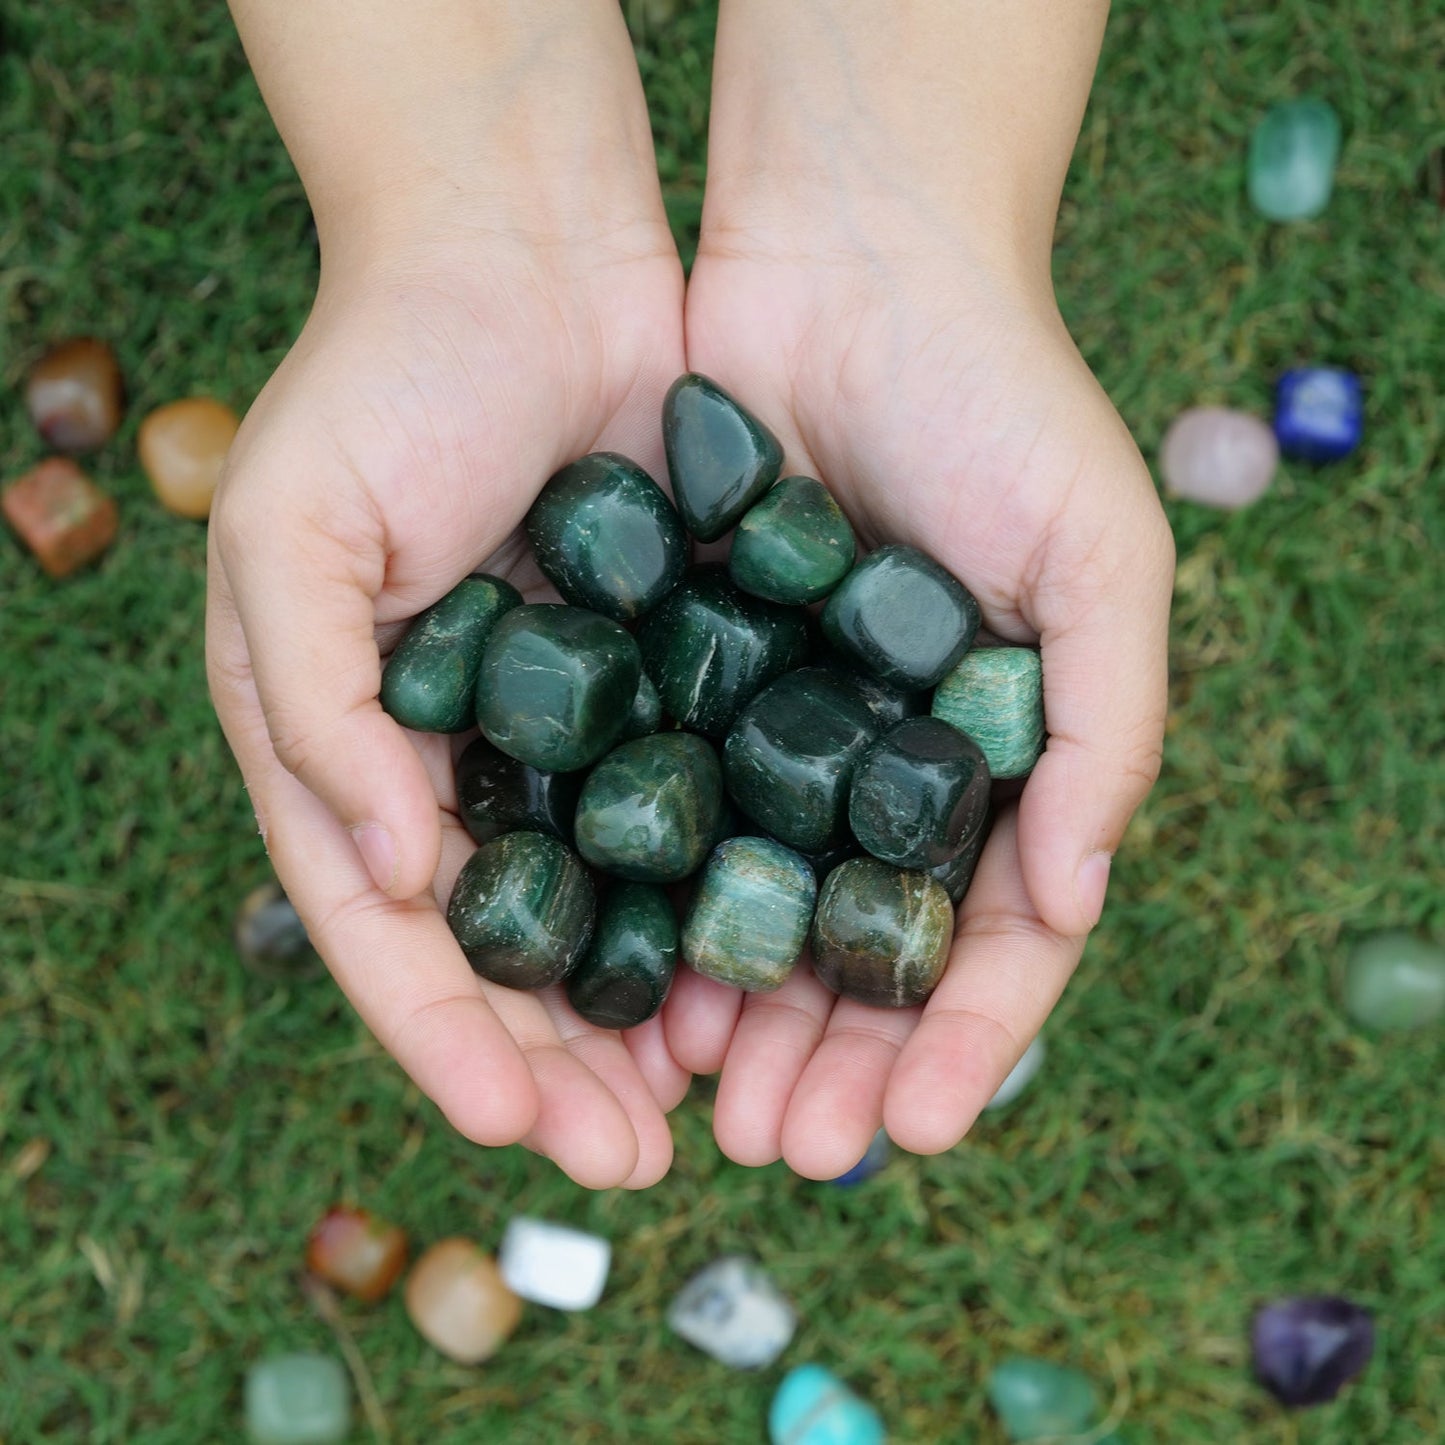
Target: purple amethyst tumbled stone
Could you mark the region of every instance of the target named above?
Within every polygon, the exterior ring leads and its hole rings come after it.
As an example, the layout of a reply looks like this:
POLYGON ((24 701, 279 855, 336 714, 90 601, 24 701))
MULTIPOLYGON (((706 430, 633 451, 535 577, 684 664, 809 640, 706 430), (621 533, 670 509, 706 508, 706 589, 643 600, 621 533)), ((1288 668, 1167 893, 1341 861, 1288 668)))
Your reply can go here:
POLYGON ((1373 1354, 1374 1334, 1372 1317, 1364 1308, 1338 1296, 1314 1296, 1276 1301, 1259 1309, 1253 1319, 1252 1339, 1255 1370, 1262 1384, 1283 1404, 1297 1408, 1333 1401, 1344 1385, 1361 1372, 1373 1354))

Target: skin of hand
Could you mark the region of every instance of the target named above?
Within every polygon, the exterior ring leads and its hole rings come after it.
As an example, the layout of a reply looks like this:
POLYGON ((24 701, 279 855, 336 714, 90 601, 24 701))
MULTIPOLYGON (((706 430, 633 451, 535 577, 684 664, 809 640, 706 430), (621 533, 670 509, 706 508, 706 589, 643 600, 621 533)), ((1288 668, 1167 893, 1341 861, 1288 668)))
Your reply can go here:
POLYGON ((702 242, 687 296, 687 363, 725 385, 780 434, 788 470, 821 477, 847 511, 865 547, 903 540, 938 558, 978 596, 987 628, 1010 642, 1042 644, 1049 745, 1017 803, 1004 807, 964 903, 946 975, 926 1006, 893 1012, 834 998, 803 965, 776 994, 744 996, 691 974, 681 977, 664 1010, 670 1052, 688 1070, 721 1073, 714 1119, 718 1143, 733 1160, 758 1166, 781 1157, 805 1177, 833 1178, 858 1161, 881 1121, 898 1144, 919 1154, 946 1151, 964 1135, 1057 1002, 1103 905, 1111 854, 1158 772, 1163 741, 1173 546, 1151 479, 1126 429, 1073 345, 1055 304, 1048 268, 1053 216, 1099 47, 1100 6, 1065 7, 909 4, 884 28, 853 0, 769 9, 761 0, 724 0, 715 76, 709 185, 702 242))
POLYGON ((586 1186, 646 1186, 665 1174, 672 1155, 666 1116, 689 1082, 669 1054, 657 1019, 623 1036, 581 1023, 557 989, 527 995, 478 980, 450 934, 441 911, 472 844, 456 817, 452 739, 405 733, 377 703, 382 660, 409 620, 474 570, 489 570, 538 595, 517 529, 539 488, 559 466, 594 449, 619 449, 662 476, 658 418, 665 388, 682 369, 682 272, 663 212, 639 82, 616 5, 582 6, 597 26, 510 7, 423 0, 399 18, 378 5, 294 8, 267 0, 235 5, 248 53, 314 202, 323 249, 322 286, 301 337, 247 415, 211 514, 207 665, 215 705, 248 787, 276 871, 336 978, 377 1037, 463 1134, 487 1146, 522 1141, 586 1186), (421 115, 418 133, 433 150, 409 166, 397 150, 415 97, 356 95, 360 72, 401 88, 405 62, 367 69, 364 39, 384 54, 395 23, 413 52, 433 26, 435 70, 417 79, 416 96, 465 97, 467 149, 488 163, 477 173, 437 153, 450 118, 421 115), (334 83, 387 119, 384 171, 369 185, 348 170, 347 134, 317 135, 317 86, 334 83), (305 70, 308 54, 335 64, 336 50, 294 30, 337 24, 355 53, 337 78, 305 70), (588 114, 522 114, 518 94, 552 99, 570 70, 566 103, 588 114), (456 80, 448 69, 465 38, 495 73, 456 80), (577 54, 585 54, 601 94, 578 95, 577 54))

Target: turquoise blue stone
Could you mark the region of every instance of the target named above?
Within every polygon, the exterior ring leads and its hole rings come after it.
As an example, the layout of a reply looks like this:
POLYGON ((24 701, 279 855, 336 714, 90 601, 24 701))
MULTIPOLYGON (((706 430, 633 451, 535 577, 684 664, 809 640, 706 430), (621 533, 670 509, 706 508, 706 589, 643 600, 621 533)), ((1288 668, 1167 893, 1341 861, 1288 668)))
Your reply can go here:
POLYGON ((724 772, 729 793, 744 813, 784 843, 808 854, 832 852, 849 841, 847 814, 849 789, 855 764, 879 733, 878 721, 856 691, 824 669, 814 667, 786 673, 753 698, 738 716, 724 744, 724 772))
POLYGON ((1001 1362, 990 1374, 986 1387, 990 1401, 1011 1439, 1023 1442, 1086 1433, 1099 1423, 1100 1403, 1092 1382, 1080 1372, 1042 1360, 1018 1357, 1001 1362))
POLYGON ((609 750, 627 724, 640 682, 641 661, 635 641, 619 624, 590 611, 559 604, 529 604, 513 609, 496 624, 483 653, 477 681, 477 720, 483 734, 500 750, 542 771, 570 771, 588 766, 609 750))
POLYGON ((933 688, 970 647, 981 621, 980 608, 970 592, 942 566, 915 548, 894 544, 877 549, 858 563, 830 596, 821 615, 823 631, 829 642, 866 670, 902 689, 915 691, 933 688))
POLYGON ((869 746, 856 765, 849 795, 848 815, 853 834, 868 852, 899 867, 929 869, 953 860, 984 830, 990 802, 990 774, 982 752, 971 738, 935 717, 916 717, 898 723, 869 746))
POLYGON ((886 728, 908 717, 924 715, 929 712, 931 700, 929 692, 899 688, 871 674, 843 654, 830 647, 826 647, 816 658, 817 665, 824 667, 859 694, 878 720, 881 728, 886 728))
POLYGON ((807 604, 826 597, 853 565, 856 546, 852 528, 837 502, 820 482, 805 476, 792 476, 779 480, 739 521, 730 547, 729 570, 733 580, 742 590, 781 604, 807 604))
POLYGON ((1045 731, 1042 667, 1039 652, 1029 648, 1003 646, 977 649, 967 653, 939 684, 932 701, 932 714, 971 737, 981 747, 994 780, 1022 778, 1031 772, 1044 747, 1045 731))
POLYGON ((291 1353, 262 1360, 251 1367, 245 1381, 244 1399, 247 1440, 253 1445, 337 1445, 346 1440, 351 1428, 351 1390, 349 1378, 341 1362, 329 1356, 311 1353, 291 1353))
POLYGON ((1319 215, 1328 205, 1341 146, 1341 124, 1337 114, 1329 104, 1314 97, 1278 104, 1267 112, 1250 138, 1247 167, 1247 184, 1250 201, 1263 216, 1276 221, 1307 219, 1319 215))
POLYGON ((623 741, 641 737, 657 731, 662 723, 662 708, 660 696, 655 685, 644 671, 640 677, 638 688, 621 735, 623 741))
POLYGON ((579 799, 575 820, 576 847, 588 863, 614 876, 640 882, 676 882, 691 875, 702 864, 716 834, 722 811, 723 792, 722 773, 714 748, 697 734, 678 732, 657 733, 619 745, 589 774, 579 799))
POLYGON ((705 377, 691 372, 676 379, 664 400, 663 436, 673 493, 688 531, 701 540, 711 541, 721 537, 776 480, 781 473, 783 454, 777 438, 719 385, 705 377))
POLYGON ((693 894, 682 932, 682 955, 695 972, 716 981, 749 991, 764 992, 779 988, 793 970, 806 938, 818 889, 811 868, 797 853, 772 839, 736 837, 719 844, 710 855, 693 894))
POLYGON ((632 460, 615 453, 599 451, 568 465, 550 479, 530 509, 524 525, 539 567, 566 601, 623 622, 635 619, 660 602, 680 578, 688 559, 688 541, 676 509, 645 471, 632 460))
POLYGON ((475 723, 474 696, 477 676, 486 642, 500 617, 523 602, 520 593, 503 579, 482 575, 466 578, 413 621, 389 659, 381 677, 380 700, 383 708, 405 727, 424 732, 453 733, 468 731, 475 723))
POLYGON ((693 568, 666 600, 640 624, 637 636, 646 668, 656 685, 665 711, 684 727, 710 737, 724 737, 739 712, 769 681, 802 662, 807 650, 807 629, 802 609, 784 607, 749 596, 733 586, 722 566, 708 565, 693 568))
POLYGON ((1346 968, 1344 998, 1346 1010, 1360 1025, 1377 1030, 1408 1030, 1434 1025, 1445 1013, 1445 949, 1403 931, 1385 931, 1358 941, 1350 952, 1346 968))
POLYGON ((679 946, 679 927, 671 902, 663 888, 653 884, 620 882, 609 887, 600 909, 591 947, 567 982, 567 998, 581 1018, 599 1027, 623 1029, 638 1025, 657 1014, 667 996, 673 979, 679 946))
POLYGON ((793 1367, 780 1383, 770 1406, 768 1424, 770 1445, 885 1445, 886 1433, 880 1415, 827 1370, 818 1365, 808 1364, 793 1367))
POLYGON ((573 837, 573 819, 584 776, 581 772, 558 773, 540 771, 501 752, 479 736, 460 755, 456 767, 458 813, 471 838, 480 844, 512 831, 537 831, 551 834, 569 845, 573 837))
POLYGON ((460 870, 448 905, 447 922, 474 971, 482 978, 516 989, 537 989, 561 981, 572 971, 590 943, 595 917, 595 894, 586 869, 572 852, 553 837, 538 832, 512 832, 481 846, 460 870))

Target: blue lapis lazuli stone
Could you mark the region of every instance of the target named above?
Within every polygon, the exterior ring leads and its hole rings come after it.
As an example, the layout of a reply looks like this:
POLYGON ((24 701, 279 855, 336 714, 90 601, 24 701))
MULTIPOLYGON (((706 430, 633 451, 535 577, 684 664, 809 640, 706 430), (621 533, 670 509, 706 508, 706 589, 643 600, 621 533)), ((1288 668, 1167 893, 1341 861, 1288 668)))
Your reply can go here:
POLYGON ((861 1183, 879 1173, 888 1163, 891 1153, 891 1145, 886 1130, 879 1129, 861 1160, 844 1173, 831 1181, 834 1185, 846 1187, 861 1183))
POLYGON ((1362 393, 1359 378, 1347 370, 1315 367, 1291 369, 1278 382, 1274 428, 1281 451, 1287 457, 1314 463, 1325 463, 1343 458, 1355 449, 1361 440, 1363 425, 1362 393))
POLYGON ((807 1364, 795 1367, 783 1379, 770 1407, 768 1424, 770 1445, 886 1445, 886 1431, 877 1412, 822 1366, 807 1364))

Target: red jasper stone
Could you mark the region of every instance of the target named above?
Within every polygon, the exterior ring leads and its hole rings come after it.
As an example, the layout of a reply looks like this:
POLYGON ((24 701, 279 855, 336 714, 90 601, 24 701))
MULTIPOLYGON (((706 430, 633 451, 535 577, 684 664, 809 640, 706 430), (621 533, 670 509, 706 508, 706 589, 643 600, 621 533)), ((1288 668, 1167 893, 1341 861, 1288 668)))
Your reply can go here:
POLYGON ((338 1207, 331 1209, 314 1228, 307 1242, 306 1261, 309 1270, 329 1283, 363 1301, 375 1302, 387 1295, 405 1267, 408 1251, 404 1231, 358 1208, 338 1207))

